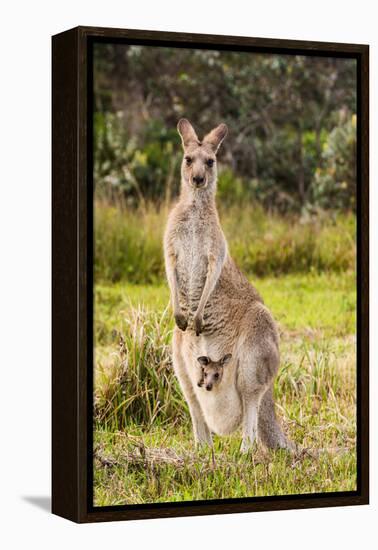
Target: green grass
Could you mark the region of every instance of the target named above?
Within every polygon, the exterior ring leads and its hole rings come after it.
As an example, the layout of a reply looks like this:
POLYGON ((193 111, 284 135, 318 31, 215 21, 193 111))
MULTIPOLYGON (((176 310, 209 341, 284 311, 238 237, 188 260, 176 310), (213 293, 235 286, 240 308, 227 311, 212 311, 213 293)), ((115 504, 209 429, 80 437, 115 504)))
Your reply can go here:
POLYGON ((356 460, 355 453, 333 448, 326 452, 317 453, 304 451, 293 457, 283 451, 269 452, 259 448, 243 456, 239 451, 240 439, 236 436, 215 440, 214 460, 209 450, 202 450, 194 455, 191 434, 187 430, 175 428, 171 430, 159 428, 142 436, 137 428, 131 428, 127 434, 98 432, 95 439, 96 451, 95 485, 97 506, 175 501, 183 501, 306 493, 355 490, 355 478, 356 460), (169 446, 170 452, 157 454, 151 451, 161 448, 162 442, 169 446))
POLYGON ((240 432, 228 437, 215 437, 214 457, 207 449, 195 453, 188 411, 172 369, 170 354, 170 346, 173 323, 168 303, 168 291, 165 284, 139 285, 121 283, 96 285, 95 318, 96 356, 95 387, 95 504, 100 505, 244 497, 248 496, 354 490, 356 486, 355 328, 355 281, 353 272, 331 272, 296 274, 254 279, 254 283, 278 322, 281 330, 281 367, 275 385, 277 411, 286 432, 303 449, 294 455, 257 448, 247 456, 239 454, 240 432))

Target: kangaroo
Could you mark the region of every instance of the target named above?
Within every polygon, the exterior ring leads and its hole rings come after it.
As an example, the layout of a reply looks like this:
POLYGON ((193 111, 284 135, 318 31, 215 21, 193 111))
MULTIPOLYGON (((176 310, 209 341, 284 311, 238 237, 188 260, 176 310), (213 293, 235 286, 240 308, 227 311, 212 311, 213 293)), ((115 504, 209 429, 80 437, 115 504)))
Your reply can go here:
POLYGON ((205 386, 207 391, 211 391, 214 387, 216 388, 221 382, 223 377, 224 367, 230 360, 232 356, 231 354, 226 354, 221 360, 217 361, 212 361, 209 357, 203 356, 197 358, 197 360, 201 369, 200 377, 197 383, 198 388, 205 386))
POLYGON ((164 252, 167 278, 170 289, 174 317, 176 325, 173 332, 172 351, 174 369, 190 411, 196 444, 212 444, 212 433, 226 436, 242 426, 242 452, 247 452, 257 438, 268 447, 294 449, 282 431, 275 415, 272 387, 279 364, 279 336, 275 322, 259 294, 237 267, 229 254, 226 240, 221 228, 215 201, 217 182, 217 152, 228 131, 226 124, 220 124, 200 140, 189 121, 181 118, 177 127, 182 143, 184 155, 181 167, 181 189, 179 199, 169 214, 164 237, 164 252), (231 350, 232 358, 223 375, 224 382, 218 386, 216 392, 207 392, 198 387, 198 368, 195 357, 224 357, 231 350))

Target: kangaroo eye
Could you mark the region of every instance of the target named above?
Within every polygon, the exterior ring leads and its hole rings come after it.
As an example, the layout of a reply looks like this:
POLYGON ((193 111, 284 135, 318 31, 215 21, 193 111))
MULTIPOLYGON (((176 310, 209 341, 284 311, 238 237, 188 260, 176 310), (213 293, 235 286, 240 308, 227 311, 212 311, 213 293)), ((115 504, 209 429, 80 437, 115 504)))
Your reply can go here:
POLYGON ((192 158, 190 157, 185 157, 186 164, 189 165, 192 163, 192 158))
POLYGON ((208 167, 212 167, 214 163, 214 160, 212 159, 208 159, 206 162, 206 163, 208 167))
POLYGON ((215 379, 218 379, 219 377, 219 373, 215 373, 214 376, 215 379))

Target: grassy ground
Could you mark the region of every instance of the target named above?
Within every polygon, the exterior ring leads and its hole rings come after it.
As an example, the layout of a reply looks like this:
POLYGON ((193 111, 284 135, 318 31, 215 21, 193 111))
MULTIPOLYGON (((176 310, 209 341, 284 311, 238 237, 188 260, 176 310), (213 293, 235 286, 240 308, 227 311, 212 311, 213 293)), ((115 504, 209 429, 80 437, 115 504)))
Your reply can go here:
POLYGON ((285 430, 300 449, 295 455, 258 448, 246 456, 239 454, 240 432, 225 438, 215 437, 214 454, 207 449, 195 453, 187 408, 173 373, 170 356, 170 343, 173 324, 168 304, 168 291, 166 285, 96 284, 95 320, 96 348, 95 397, 95 488, 95 505, 104 505, 243 497, 247 496, 355 490, 356 483, 355 325, 355 280, 352 272, 330 273, 292 274, 253 280, 280 325, 281 333, 281 367, 275 386, 278 414, 285 430))

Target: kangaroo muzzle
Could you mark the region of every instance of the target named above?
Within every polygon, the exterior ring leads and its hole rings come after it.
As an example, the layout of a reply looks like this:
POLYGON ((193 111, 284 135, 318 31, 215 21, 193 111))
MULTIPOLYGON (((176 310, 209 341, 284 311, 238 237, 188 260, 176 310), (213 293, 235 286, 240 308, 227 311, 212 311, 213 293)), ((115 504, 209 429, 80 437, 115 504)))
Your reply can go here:
POLYGON ((200 188, 205 186, 206 182, 205 177, 201 176, 193 176, 192 181, 195 187, 200 188))

